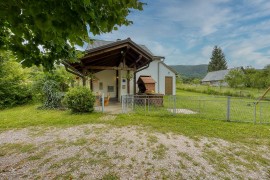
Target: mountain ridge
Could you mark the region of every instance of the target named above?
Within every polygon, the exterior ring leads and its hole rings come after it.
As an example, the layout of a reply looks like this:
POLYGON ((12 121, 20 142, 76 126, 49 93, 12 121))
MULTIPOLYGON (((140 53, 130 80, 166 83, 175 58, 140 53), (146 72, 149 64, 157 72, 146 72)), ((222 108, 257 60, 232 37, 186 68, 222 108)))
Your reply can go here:
POLYGON ((208 68, 208 64, 201 64, 197 65, 169 65, 169 66, 177 71, 180 75, 185 77, 188 78, 199 78, 201 79, 206 76, 208 68))

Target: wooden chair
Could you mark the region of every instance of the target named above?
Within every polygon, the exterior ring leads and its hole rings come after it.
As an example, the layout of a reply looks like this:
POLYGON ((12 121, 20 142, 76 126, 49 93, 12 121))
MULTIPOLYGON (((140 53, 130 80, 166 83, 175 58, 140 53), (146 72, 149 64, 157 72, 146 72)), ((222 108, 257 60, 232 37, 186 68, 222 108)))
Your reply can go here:
POLYGON ((104 106, 108 106, 109 105, 110 95, 108 92, 107 97, 104 98, 104 106))

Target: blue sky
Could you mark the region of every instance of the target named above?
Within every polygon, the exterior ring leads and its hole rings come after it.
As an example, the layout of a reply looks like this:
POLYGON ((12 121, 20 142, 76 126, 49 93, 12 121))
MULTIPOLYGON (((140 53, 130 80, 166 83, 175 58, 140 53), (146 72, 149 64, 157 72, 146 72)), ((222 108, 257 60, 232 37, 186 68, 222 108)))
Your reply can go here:
POLYGON ((137 43, 146 45, 155 55, 165 56, 165 62, 170 65, 176 65, 180 64, 185 65, 208 64, 214 44, 220 46, 225 54, 229 68, 240 66, 251 66, 257 68, 261 68, 270 63, 270 0, 151 0, 144 0, 147 4, 142 11, 132 11, 128 18, 133 21, 133 25, 125 27, 120 27, 118 31, 98 36, 93 38, 108 40, 125 39, 129 37, 137 43))

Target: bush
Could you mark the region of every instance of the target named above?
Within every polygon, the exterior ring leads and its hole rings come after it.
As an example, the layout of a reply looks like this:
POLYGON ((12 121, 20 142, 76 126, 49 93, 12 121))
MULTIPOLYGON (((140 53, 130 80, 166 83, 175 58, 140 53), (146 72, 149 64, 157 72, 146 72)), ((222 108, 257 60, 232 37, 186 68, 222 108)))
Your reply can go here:
POLYGON ((42 90, 44 95, 43 108, 53 109, 62 107, 61 101, 63 97, 63 92, 59 91, 59 83, 53 80, 47 80, 46 82, 45 80, 42 90))
POLYGON ((10 107, 27 103, 32 100, 32 95, 30 89, 30 83, 27 79, 27 70, 22 68, 21 66, 15 59, 10 52, 4 52, 0 51, 0 109, 10 107))
POLYGON ((74 77, 75 76, 70 73, 66 72, 67 71, 63 67, 59 66, 55 66, 55 69, 54 69, 50 71, 43 71, 42 68, 38 67, 33 67, 31 72, 31 76, 33 80, 32 89, 35 101, 41 101, 43 105, 39 108, 52 109, 58 108, 56 109, 58 109, 63 107, 61 102, 64 96, 65 92, 67 92, 70 84, 73 82, 74 77))
POLYGON ((91 112, 94 110, 93 105, 94 107, 95 97, 90 90, 85 87, 73 87, 75 88, 71 88, 66 94, 64 100, 64 104, 74 112, 91 112))

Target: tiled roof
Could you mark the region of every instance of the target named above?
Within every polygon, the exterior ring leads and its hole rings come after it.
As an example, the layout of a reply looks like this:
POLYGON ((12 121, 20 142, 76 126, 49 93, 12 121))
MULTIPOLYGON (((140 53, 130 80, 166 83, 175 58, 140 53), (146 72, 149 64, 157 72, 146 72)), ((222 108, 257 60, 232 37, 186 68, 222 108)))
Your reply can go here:
POLYGON ((226 69, 228 70, 221 70, 217 71, 209 72, 207 74, 202 80, 202 82, 217 81, 219 81, 224 80, 225 76, 229 73, 231 69, 226 69))
MULTIPOLYGON (((114 43, 120 40, 115 41, 111 41, 97 40, 93 40, 93 43, 91 44, 92 43, 88 44, 88 45, 86 49, 87 50, 93 49, 104 46, 109 44, 114 43)), ((151 55, 153 56, 153 53, 144 45, 139 45, 140 47, 151 55)))
POLYGON ((142 80, 144 84, 149 84, 156 83, 154 79, 150 76, 140 76, 139 79, 142 80))

